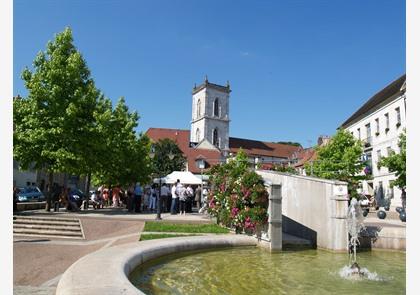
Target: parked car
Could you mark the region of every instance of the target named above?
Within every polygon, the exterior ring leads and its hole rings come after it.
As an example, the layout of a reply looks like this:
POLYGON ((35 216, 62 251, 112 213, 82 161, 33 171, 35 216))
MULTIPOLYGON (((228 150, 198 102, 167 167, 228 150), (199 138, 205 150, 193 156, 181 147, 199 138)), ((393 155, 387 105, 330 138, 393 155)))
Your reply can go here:
POLYGON ((38 187, 22 187, 24 188, 19 188, 19 192, 17 194, 18 198, 17 199, 18 202, 40 202, 45 201, 45 197, 44 195, 38 187))
POLYGON ((361 194, 359 194, 359 202, 363 210, 364 209, 368 209, 371 207, 375 207, 376 205, 376 201, 373 196, 369 195, 361 194))
POLYGON ((79 189, 75 188, 70 190, 70 194, 73 195, 73 196, 76 201, 78 207, 81 207, 83 202, 86 198, 86 195, 79 189))

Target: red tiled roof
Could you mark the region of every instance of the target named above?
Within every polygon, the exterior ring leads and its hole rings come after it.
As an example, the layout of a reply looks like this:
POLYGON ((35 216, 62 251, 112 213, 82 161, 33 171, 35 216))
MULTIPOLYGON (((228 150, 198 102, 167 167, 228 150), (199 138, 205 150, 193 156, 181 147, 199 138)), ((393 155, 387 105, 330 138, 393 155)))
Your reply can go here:
MULTIPOLYGON (((219 150, 207 149, 197 149, 189 147, 190 139, 190 130, 159 128, 149 128, 145 134, 153 141, 158 141, 159 139, 168 138, 174 140, 178 145, 181 150, 186 157, 188 162, 188 170, 194 173, 200 173, 200 169, 197 168, 195 160, 199 158, 204 158, 207 163, 206 168, 208 168, 219 163, 221 158, 221 153, 219 150)), ((230 151, 236 154, 241 147, 247 155, 254 156, 261 156, 281 158, 291 158, 293 154, 301 150, 301 147, 285 144, 281 144, 245 139, 230 137, 229 141, 230 151)), ((268 163, 264 163, 269 167, 268 163)))
POLYGON ((267 170, 272 170, 274 168, 274 164, 272 163, 262 163, 260 168, 258 169, 267 170))
POLYGON ((230 137, 229 142, 230 151, 236 153, 242 148, 246 154, 281 158, 291 158, 292 154, 302 149, 301 147, 285 144, 267 142, 245 139, 230 137))
POLYGON ((188 169, 193 173, 200 173, 200 169, 197 167, 196 163, 196 159, 202 158, 205 160, 206 164, 205 170, 206 170, 211 167, 220 163, 221 155, 220 151, 215 150, 203 149, 199 149, 189 148, 189 151, 187 156, 188 164, 188 169))
POLYGON ((316 160, 317 156, 317 154, 314 148, 307 148, 298 153, 296 157, 299 159, 297 163, 292 166, 296 167, 294 168, 303 167, 307 162, 316 160))
POLYGON ((207 163, 206 169, 216 164, 220 163, 221 154, 218 150, 200 149, 191 148, 189 145, 190 141, 190 131, 188 130, 175 129, 157 128, 149 128, 146 133, 146 134, 151 140, 156 142, 160 139, 168 138, 173 140, 176 142, 186 158, 188 162, 188 171, 195 173, 200 173, 200 170, 197 166, 195 162, 197 158, 204 158, 207 163))

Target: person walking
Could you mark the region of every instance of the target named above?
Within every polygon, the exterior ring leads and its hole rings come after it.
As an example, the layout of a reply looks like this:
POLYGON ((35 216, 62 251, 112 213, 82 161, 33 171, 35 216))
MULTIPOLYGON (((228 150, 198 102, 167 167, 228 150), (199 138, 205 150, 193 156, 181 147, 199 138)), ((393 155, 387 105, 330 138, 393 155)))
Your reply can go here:
POLYGON ((121 187, 117 186, 112 189, 112 195, 113 207, 115 208, 119 207, 120 201, 120 188, 121 187))
POLYGON ((141 211, 141 200, 143 192, 142 187, 141 187, 139 182, 137 182, 134 189, 134 209, 136 213, 140 213, 141 211))
POLYGON ((379 208, 384 206, 384 199, 383 186, 381 180, 379 183, 379 187, 376 188, 375 195, 376 202, 377 206, 376 210, 379 210, 379 208))
POLYGON ((52 199, 54 210, 55 212, 59 212, 60 204, 60 196, 61 190, 58 184, 56 183, 54 183, 52 189, 52 199))
POLYGON ((187 195, 186 204, 186 212, 188 213, 192 213, 192 208, 194 197, 194 191, 191 186, 192 185, 188 185, 186 189, 186 197, 187 195))
POLYGON ((169 199, 170 193, 170 191, 166 184, 167 183, 164 183, 161 188, 161 202, 162 206, 161 207, 161 211, 164 213, 168 211, 169 211, 168 206, 169 199))
POLYGON ((150 189, 150 204, 149 208, 151 212, 155 212, 156 208, 157 198, 157 191, 156 186, 154 183, 150 189))
POLYGON ((202 206, 199 211, 199 213, 205 213, 207 210, 208 206, 207 202, 208 190, 205 188, 203 188, 202 193, 202 197, 201 202, 202 206))
POLYGON ((134 207, 134 187, 131 185, 130 185, 127 190, 127 205, 126 207, 128 212, 132 212, 134 207))
POLYGON ((18 197, 19 189, 15 186, 14 185, 13 192, 13 212, 17 211, 17 207, 18 197))
POLYGON ((195 198, 194 200, 196 204, 197 210, 198 211, 200 209, 201 205, 201 194, 202 190, 201 189, 201 185, 200 185, 196 188, 195 193, 195 198))
POLYGON ((177 189, 178 191, 180 207, 180 215, 186 215, 186 202, 188 197, 187 193, 187 189, 181 184, 177 189))
POLYGON ((104 202, 106 207, 109 207, 109 203, 110 197, 109 198, 110 192, 111 191, 107 188, 104 188, 103 191, 103 196, 104 202))
POLYGON ((170 211, 172 215, 175 215, 177 212, 176 207, 178 195, 177 188, 177 186, 175 182, 172 186, 171 191, 171 197, 172 195, 171 203, 171 207, 170 211))
POLYGON ((401 198, 403 210, 404 209, 405 211, 406 207, 406 192, 405 188, 402 188, 401 198))
POLYGON ((80 209, 77 204, 77 202, 74 196, 71 192, 70 188, 67 188, 66 191, 67 200, 69 205, 68 207, 70 207, 70 211, 74 211, 76 212, 80 211, 80 209))

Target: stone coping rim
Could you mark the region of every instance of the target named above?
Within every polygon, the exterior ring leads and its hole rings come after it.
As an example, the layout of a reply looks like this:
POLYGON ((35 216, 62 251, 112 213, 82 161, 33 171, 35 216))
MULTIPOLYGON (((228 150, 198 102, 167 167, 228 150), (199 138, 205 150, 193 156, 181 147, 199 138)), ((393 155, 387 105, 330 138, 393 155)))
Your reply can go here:
POLYGON ((137 289, 128 279, 129 274, 139 265, 148 261, 170 254, 189 251, 241 246, 257 246, 257 240, 253 237, 242 235, 237 235, 228 234, 224 235, 198 236, 179 237, 145 241, 119 245, 97 251, 87 255, 78 260, 65 271, 58 284, 56 292, 57 295, 105 294, 114 294, 137 295, 144 294, 141 290, 137 289))

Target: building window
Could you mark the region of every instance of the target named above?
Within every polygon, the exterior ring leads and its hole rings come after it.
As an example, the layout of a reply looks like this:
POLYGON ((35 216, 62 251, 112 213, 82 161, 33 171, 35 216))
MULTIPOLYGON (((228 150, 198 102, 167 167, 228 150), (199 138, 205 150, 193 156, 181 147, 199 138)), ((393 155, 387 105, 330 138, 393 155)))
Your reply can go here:
POLYGON ((201 103, 200 99, 198 99, 197 106, 197 118, 199 118, 201 114, 201 103))
POLYGON ((399 107, 394 110, 396 111, 397 123, 396 122, 397 129, 401 124, 401 116, 400 109, 399 107))
POLYGON ((367 138, 366 139, 368 143, 371 143, 371 127, 369 122, 366 126, 365 124, 366 130, 366 134, 367 138))
POLYGON ((385 127, 385 132, 388 132, 389 130, 389 115, 387 112, 385 115, 385 123, 386 129, 385 127))
POLYGON ((197 128, 196 133, 196 142, 199 142, 200 140, 200 130, 201 129, 197 128))
POLYGON ((358 135, 358 139, 361 140, 361 132, 360 128, 357 129, 358 135))
POLYGON ((214 146, 219 147, 219 144, 218 131, 216 127, 213 131, 213 138, 212 142, 214 146))
POLYGON ((362 160, 365 161, 366 167, 364 169, 365 174, 368 175, 372 175, 372 157, 371 152, 365 153, 367 154, 362 155, 362 160))
POLYGON ((382 156, 381 155, 381 150, 377 150, 377 161, 378 169, 380 169, 380 165, 379 164, 381 160, 382 156))
POLYGON ((217 97, 214 102, 214 116, 218 117, 219 115, 219 101, 217 97))
POLYGON ((375 134, 377 137, 380 133, 380 130, 379 119, 378 117, 377 119, 375 119, 376 126, 376 130, 375 134))

